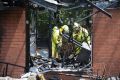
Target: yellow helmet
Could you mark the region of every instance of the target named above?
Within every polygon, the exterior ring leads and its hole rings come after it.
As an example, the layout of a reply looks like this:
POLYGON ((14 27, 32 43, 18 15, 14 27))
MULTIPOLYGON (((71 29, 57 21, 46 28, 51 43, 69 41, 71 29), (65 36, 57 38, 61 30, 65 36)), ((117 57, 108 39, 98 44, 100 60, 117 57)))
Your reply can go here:
POLYGON ((60 32, 64 32, 63 31, 66 33, 69 33, 69 27, 67 25, 64 25, 60 28, 60 32))
POLYGON ((79 26, 80 25, 76 22, 74 22, 74 28, 78 28, 79 26))

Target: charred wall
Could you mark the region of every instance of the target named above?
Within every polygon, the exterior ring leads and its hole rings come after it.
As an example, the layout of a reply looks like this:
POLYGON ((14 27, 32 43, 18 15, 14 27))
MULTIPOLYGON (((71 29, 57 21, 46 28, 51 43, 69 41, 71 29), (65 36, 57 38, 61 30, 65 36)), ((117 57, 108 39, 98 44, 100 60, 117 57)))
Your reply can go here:
POLYGON ((120 9, 111 9, 106 11, 108 11, 108 12, 112 14, 112 19, 108 17, 101 13, 98 14, 93 17, 93 68, 94 74, 104 75, 113 76, 118 75, 120 72, 120 9))
MULTIPOLYGON (((26 51, 25 44, 26 46, 25 39, 26 35, 24 34, 26 34, 25 25, 25 9, 23 8, 10 8, 10 9, 2 11, 0 11, 0 62, 5 62, 13 64, 18 65, 25 67, 25 52, 26 54, 25 49, 26 51)), ((19 67, 10 65, 8 65, 8 69, 7 74, 9 76, 15 77, 19 77, 24 71, 24 68, 19 67)), ((5 75, 5 69, 6 65, 2 63, 0 63, 0 75, 3 75, 3 71, 4 73, 5 75)))

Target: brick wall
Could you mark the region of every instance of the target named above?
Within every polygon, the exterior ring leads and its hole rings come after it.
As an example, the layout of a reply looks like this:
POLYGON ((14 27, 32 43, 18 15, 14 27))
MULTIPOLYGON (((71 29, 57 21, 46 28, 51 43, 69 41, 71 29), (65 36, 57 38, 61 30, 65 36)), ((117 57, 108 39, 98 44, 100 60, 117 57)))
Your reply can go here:
MULTIPOLYGON (((26 34, 25 25, 25 9, 21 8, 11 8, 11 9, 3 11, 0 11, 0 62, 6 62, 22 66, 25 66, 25 32, 26 34)), ((8 66, 8 72, 7 74, 13 77, 19 77, 24 71, 24 69, 19 67, 12 66, 8 66)), ((0 75, 1 75, 4 69, 5 65, 4 65, 0 63, 0 75)))
POLYGON ((119 74, 120 72, 120 9, 111 9, 107 11, 112 14, 112 19, 111 19, 108 17, 101 13, 98 14, 93 17, 93 68, 94 74, 95 74, 99 73, 97 74, 101 75, 105 73, 105 75, 110 76, 114 76, 119 74))

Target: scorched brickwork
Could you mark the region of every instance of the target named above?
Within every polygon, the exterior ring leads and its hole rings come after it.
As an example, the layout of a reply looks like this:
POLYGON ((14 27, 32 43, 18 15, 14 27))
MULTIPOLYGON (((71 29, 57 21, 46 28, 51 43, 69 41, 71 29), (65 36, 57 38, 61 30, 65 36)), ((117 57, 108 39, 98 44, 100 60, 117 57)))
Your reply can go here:
MULTIPOLYGON (((25 39, 26 35, 24 34, 26 34, 25 25, 25 9, 23 8, 12 8, 7 10, 1 11, 0 12, 0 62, 6 62, 22 66, 26 67, 25 66, 25 52, 26 48, 25 47, 26 43, 25 39)), ((16 77, 20 77, 20 75, 24 73, 24 68, 22 68, 14 66, 8 65, 8 71, 7 75, 9 76, 16 77)), ((5 70, 5 65, 4 65, 0 63, 0 75, 2 75, 4 70, 5 70)))
POLYGON ((112 18, 110 18, 105 15, 101 13, 98 14, 93 17, 93 32, 92 30, 93 34, 93 70, 95 74, 107 76, 115 76, 119 74, 120 72, 120 9, 111 9, 107 10, 107 11, 112 14, 112 18))

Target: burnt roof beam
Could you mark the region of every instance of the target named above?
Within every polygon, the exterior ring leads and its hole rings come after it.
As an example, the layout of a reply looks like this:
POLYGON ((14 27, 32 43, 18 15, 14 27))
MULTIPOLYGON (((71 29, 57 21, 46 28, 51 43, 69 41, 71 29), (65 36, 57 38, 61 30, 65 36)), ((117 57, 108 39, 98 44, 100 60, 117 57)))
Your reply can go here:
POLYGON ((55 4, 53 4, 43 0, 28 0, 31 2, 35 4, 40 7, 43 7, 51 11, 56 12, 57 12, 58 6, 55 4))

